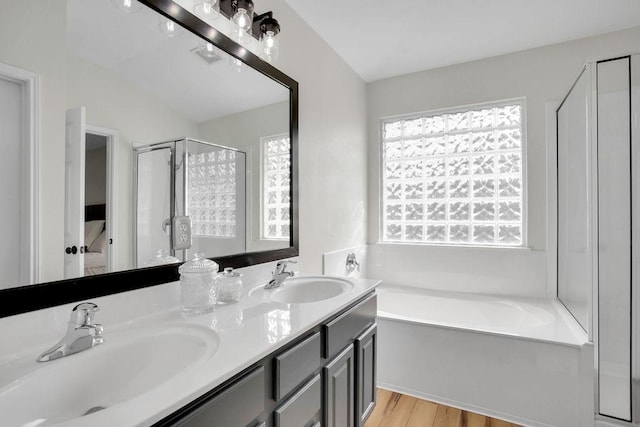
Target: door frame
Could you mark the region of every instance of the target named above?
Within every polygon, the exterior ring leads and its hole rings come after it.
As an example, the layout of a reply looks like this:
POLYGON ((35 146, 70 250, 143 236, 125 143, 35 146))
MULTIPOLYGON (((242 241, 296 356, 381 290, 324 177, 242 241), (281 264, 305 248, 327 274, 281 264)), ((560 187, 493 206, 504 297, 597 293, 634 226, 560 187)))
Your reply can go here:
POLYGON ((28 197, 21 198, 21 211, 27 213, 26 220, 21 223, 20 230, 21 239, 24 251, 21 255, 29 261, 21 265, 20 282, 26 284, 36 283, 40 281, 39 246, 40 217, 39 210, 39 159, 40 137, 40 77, 35 73, 6 64, 0 63, 0 79, 11 81, 20 85, 23 104, 22 140, 21 145, 28 148, 21 151, 21 194, 28 194, 28 197))
POLYGON ((115 238, 115 232, 118 228, 117 203, 119 196, 118 186, 115 179, 118 175, 117 160, 119 136, 119 132, 112 129, 87 124, 85 133, 105 137, 106 141, 106 206, 105 214, 107 238, 107 249, 106 272, 110 272, 114 271, 114 266, 119 265, 114 261, 118 251, 114 250, 114 244, 120 243, 115 238))

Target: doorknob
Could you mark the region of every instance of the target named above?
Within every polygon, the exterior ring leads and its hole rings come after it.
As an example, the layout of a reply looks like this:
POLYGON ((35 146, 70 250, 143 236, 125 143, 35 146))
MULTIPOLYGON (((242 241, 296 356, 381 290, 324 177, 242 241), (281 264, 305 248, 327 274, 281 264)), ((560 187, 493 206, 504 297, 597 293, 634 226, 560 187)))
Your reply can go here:
POLYGON ((71 246, 73 247, 67 247, 65 250, 66 253, 69 254, 74 254, 74 255, 78 252, 78 248, 75 246, 71 246))

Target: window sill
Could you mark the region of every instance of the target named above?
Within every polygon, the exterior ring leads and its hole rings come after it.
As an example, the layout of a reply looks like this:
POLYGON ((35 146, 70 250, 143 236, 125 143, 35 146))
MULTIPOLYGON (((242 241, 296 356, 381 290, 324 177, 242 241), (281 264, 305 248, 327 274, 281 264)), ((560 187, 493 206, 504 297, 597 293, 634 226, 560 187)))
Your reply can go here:
POLYGON ((534 250, 528 246, 496 246, 484 245, 486 246, 478 245, 459 245, 447 243, 438 244, 436 243, 421 243, 399 242, 392 242, 380 241, 374 244, 380 246, 427 248, 431 249, 436 248, 440 248, 450 250, 471 250, 478 251, 482 250, 499 251, 529 252, 534 250))

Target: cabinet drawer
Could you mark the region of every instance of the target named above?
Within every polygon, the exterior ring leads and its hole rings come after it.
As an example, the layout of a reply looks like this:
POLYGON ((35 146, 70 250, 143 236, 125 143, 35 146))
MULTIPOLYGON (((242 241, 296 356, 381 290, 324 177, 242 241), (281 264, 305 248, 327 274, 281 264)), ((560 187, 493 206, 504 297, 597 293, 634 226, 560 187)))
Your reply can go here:
POLYGON ((300 384, 316 370, 320 367, 321 361, 321 343, 320 332, 317 332, 290 349, 274 357, 274 400, 278 400, 286 395, 294 389, 300 384))
POLYGON ((341 350, 357 336, 368 326, 375 321, 377 310, 377 299, 375 294, 372 294, 363 301, 327 324, 323 325, 323 329, 325 338, 324 357, 329 358, 341 350))
POLYGON ((320 374, 318 374, 308 382, 297 392, 283 404, 275 410, 274 417, 275 421, 274 427, 300 427, 312 425, 316 425, 320 416, 322 402, 320 374))
POLYGON ((265 369, 261 366, 248 374, 214 397, 210 400, 205 402, 199 407, 177 422, 175 426, 194 427, 202 427, 214 425, 229 427, 245 427, 262 413, 265 409, 266 396, 265 389, 265 369))

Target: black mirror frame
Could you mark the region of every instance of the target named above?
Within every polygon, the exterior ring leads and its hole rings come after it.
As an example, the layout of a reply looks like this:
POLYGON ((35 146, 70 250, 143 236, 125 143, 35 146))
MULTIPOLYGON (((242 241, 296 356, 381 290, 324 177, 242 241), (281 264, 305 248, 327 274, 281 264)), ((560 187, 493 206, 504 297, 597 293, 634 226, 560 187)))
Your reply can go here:
MULTIPOLYGON (((220 266, 238 268, 299 256, 299 243, 298 224, 299 220, 298 199, 298 83, 290 77, 269 64, 261 60, 253 53, 234 42, 228 37, 210 26, 171 0, 138 0, 143 4, 178 23, 187 30, 212 43, 222 50, 286 87, 290 90, 291 181, 291 246, 283 249, 247 253, 213 258, 220 266)), ((151 267, 104 274, 93 277, 84 277, 22 286, 0 290, 0 318, 51 307, 59 305, 168 283, 179 279, 178 264, 165 266, 151 267)))

